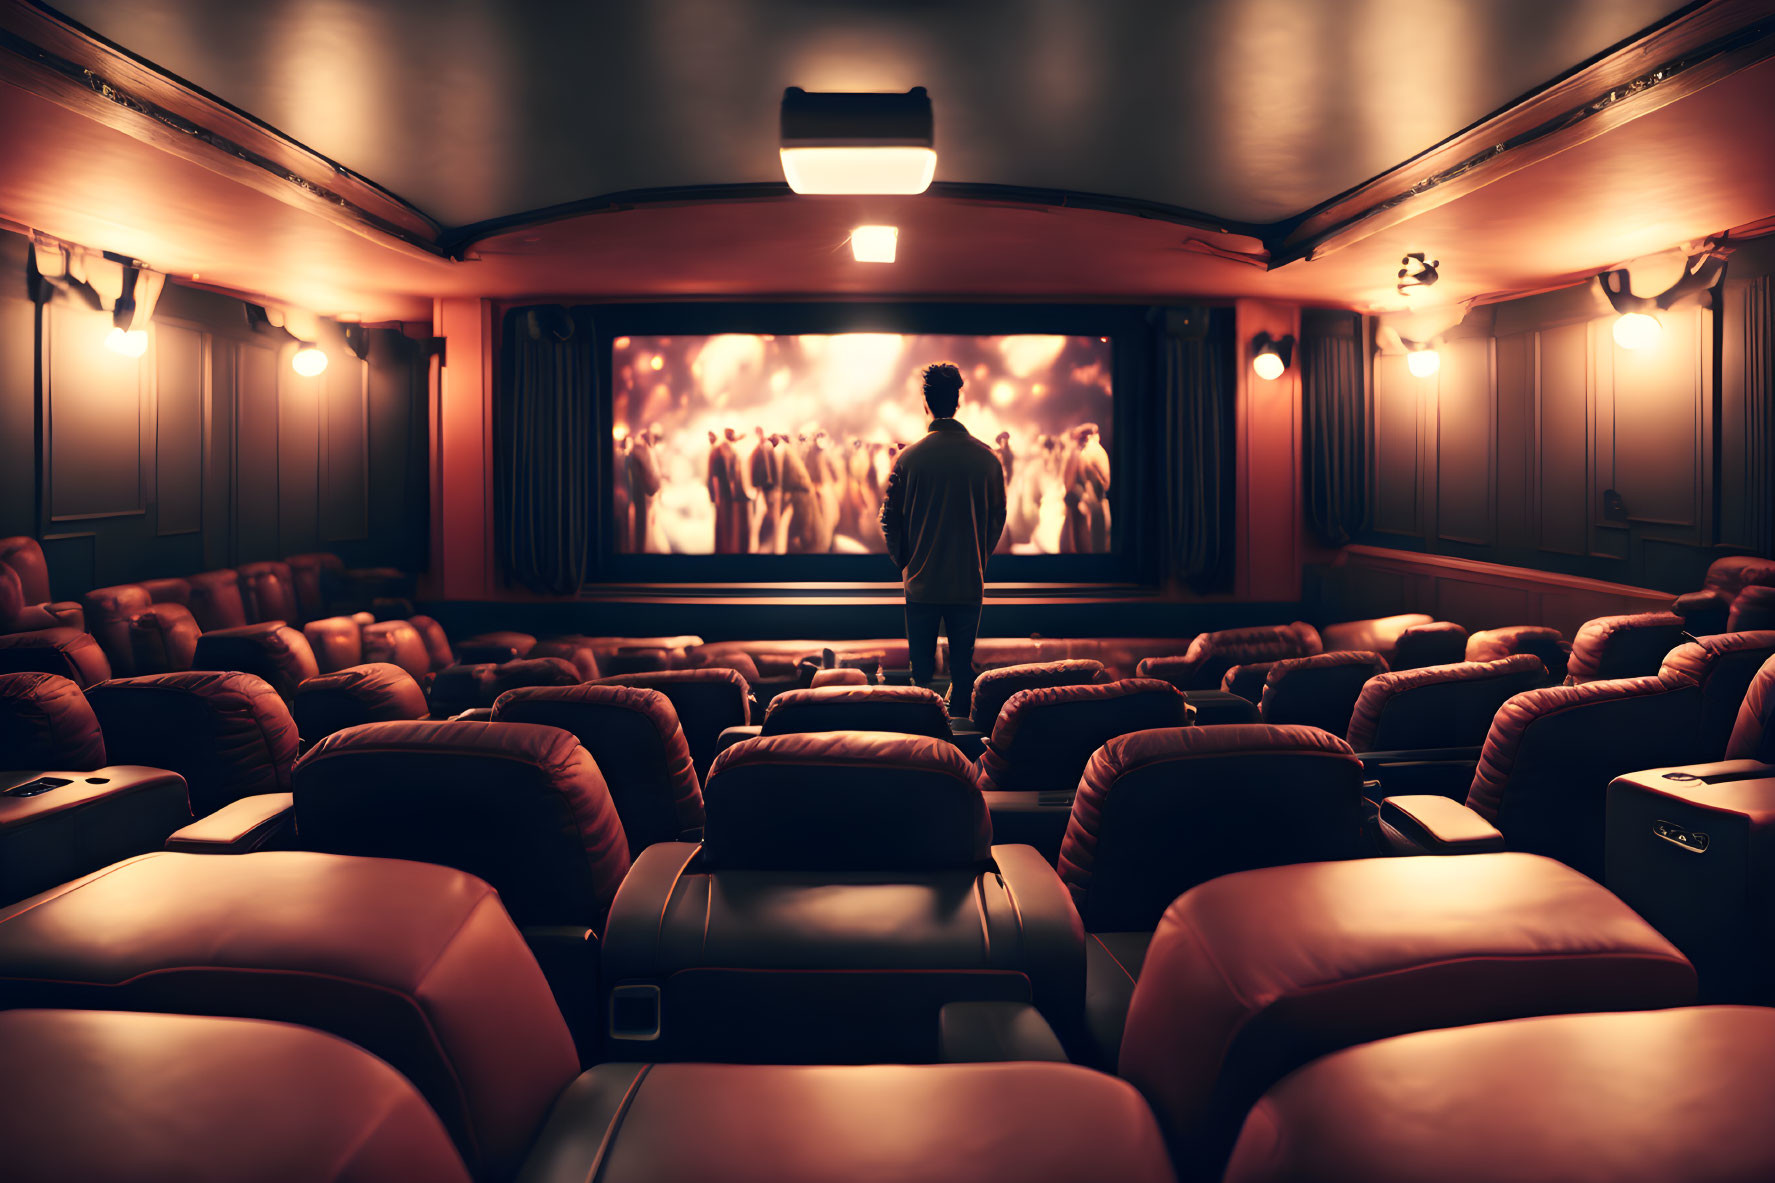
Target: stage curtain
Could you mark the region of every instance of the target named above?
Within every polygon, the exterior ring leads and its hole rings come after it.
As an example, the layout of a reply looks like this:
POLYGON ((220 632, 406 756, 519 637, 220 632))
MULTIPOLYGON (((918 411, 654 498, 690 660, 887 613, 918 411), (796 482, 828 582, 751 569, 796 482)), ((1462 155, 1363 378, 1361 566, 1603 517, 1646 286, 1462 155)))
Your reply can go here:
POLYGON ((1775 456, 1771 441, 1775 441, 1775 304, 1769 275, 1750 280, 1743 289, 1744 310, 1742 354, 1743 374, 1743 443, 1727 440, 1727 447, 1743 447, 1745 541, 1757 554, 1775 554, 1775 456))
POLYGON ((588 310, 551 306, 516 309, 506 317, 495 441, 497 547, 506 576, 538 593, 576 594, 585 578, 592 544, 601 453, 597 446, 598 369, 593 326, 588 310))
POLYGON ((1234 572, 1235 434, 1234 326, 1231 309, 1165 309, 1158 313, 1160 416, 1164 458, 1164 566, 1166 582, 1183 582, 1199 594, 1230 591, 1234 572))
POLYGON ((1364 526, 1368 511, 1368 397, 1361 317, 1354 313, 1309 310, 1303 314, 1300 348, 1300 374, 1303 404, 1305 507, 1308 526, 1320 544, 1336 547, 1349 543, 1364 526))

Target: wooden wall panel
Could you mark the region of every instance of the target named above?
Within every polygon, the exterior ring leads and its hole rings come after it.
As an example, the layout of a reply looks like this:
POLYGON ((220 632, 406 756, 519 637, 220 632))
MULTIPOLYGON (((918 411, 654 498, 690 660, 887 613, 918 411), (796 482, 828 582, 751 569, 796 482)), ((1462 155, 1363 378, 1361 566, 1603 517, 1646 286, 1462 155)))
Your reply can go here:
POLYGON ((0 272, 20 278, 0 286, 0 537, 37 533, 38 473, 36 431, 36 367, 37 307, 27 296, 23 278, 28 250, 26 240, 18 235, 0 234, 0 272))
POLYGON ((1412 378, 1400 357, 1378 356, 1374 363, 1374 465, 1375 495, 1372 500, 1374 529, 1381 533, 1413 536, 1421 534, 1423 527, 1420 512, 1421 453, 1420 406, 1427 385, 1433 393, 1435 382, 1412 378))
POLYGON ((1530 460, 1533 442, 1534 374, 1537 341, 1532 333, 1513 333, 1496 338, 1494 355, 1496 407, 1496 528, 1498 545, 1515 548, 1532 545, 1534 534, 1531 528, 1532 485, 1530 460))
POLYGON ((112 326, 110 315, 69 303, 55 303, 46 308, 45 345, 46 430, 49 440, 48 517, 55 522, 144 513, 144 438, 152 423, 146 359, 127 358, 105 349, 103 343, 112 326))
POLYGON ((277 370, 279 384, 278 529, 275 543, 258 546, 256 553, 243 554, 242 559, 268 559, 291 553, 319 550, 319 432, 326 385, 324 377, 303 377, 294 373, 288 363, 289 349, 281 350, 277 370))
POLYGON ((209 367, 207 334, 168 324, 157 326, 155 336, 156 442, 156 528, 159 535, 195 534, 203 529, 204 465, 204 425, 209 367))
POLYGON ((1466 338, 1448 342, 1441 350, 1443 361, 1436 393, 1436 496, 1437 536, 1444 541, 1487 547, 1495 541, 1493 486, 1496 456, 1495 435, 1494 380, 1490 338, 1466 338))
POLYGON ((329 366, 325 378, 319 531, 322 541, 362 540, 368 537, 368 459, 367 364, 347 355, 329 366))
POLYGON ((1612 335, 1600 324, 1598 335, 1612 352, 1614 419, 1614 486, 1624 498, 1630 520, 1698 531, 1701 523, 1700 453, 1702 446, 1702 310, 1687 306, 1663 314, 1664 333, 1656 344, 1633 351, 1614 346, 1612 335))
POLYGON ((229 562, 271 557, 278 553, 279 448, 277 353, 266 345, 241 344, 236 350, 235 506, 235 542, 229 562))
POLYGON ((1584 323, 1565 325, 1537 334, 1536 451, 1538 550, 1576 556, 1587 554, 1591 498, 1588 471, 1588 329, 1584 323))

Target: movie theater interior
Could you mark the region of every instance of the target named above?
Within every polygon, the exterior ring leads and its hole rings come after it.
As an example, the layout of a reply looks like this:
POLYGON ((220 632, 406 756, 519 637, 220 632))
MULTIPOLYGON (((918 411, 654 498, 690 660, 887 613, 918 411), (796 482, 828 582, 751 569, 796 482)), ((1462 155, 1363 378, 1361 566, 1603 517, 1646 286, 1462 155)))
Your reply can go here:
POLYGON ((1770 1183, 1775 1158, 1775 0, 49 0, 0 0, 0 1180, 58 1183, 1770 1183))

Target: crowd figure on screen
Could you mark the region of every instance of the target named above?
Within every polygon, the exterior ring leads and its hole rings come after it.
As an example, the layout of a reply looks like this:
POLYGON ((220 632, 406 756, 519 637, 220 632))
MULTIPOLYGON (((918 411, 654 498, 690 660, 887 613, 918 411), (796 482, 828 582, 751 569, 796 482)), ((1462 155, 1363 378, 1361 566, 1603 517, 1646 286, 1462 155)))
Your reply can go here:
MULTIPOLYGON (((708 431, 702 469, 712 509, 713 554, 886 553, 877 521, 888 476, 905 442, 833 439, 826 430, 769 432, 755 424, 749 437, 734 427, 708 431)), ((998 553, 1107 554, 1111 535, 1111 464, 1096 423, 1084 423, 1060 435, 1037 434, 1019 447, 1009 431, 999 433, 993 445, 1005 473, 1009 515, 998 553)), ((670 549, 660 511, 665 436, 658 423, 620 439, 617 449, 616 507, 629 553, 668 553, 670 549)))

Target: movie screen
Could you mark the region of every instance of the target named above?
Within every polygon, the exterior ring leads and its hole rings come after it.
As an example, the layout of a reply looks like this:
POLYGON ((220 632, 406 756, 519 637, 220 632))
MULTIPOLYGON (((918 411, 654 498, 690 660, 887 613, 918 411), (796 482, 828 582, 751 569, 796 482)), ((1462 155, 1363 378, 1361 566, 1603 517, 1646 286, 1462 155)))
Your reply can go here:
POLYGON ((1107 554, 1113 533, 1111 344, 1109 338, 1049 335, 973 336, 860 333, 833 335, 620 336, 613 343, 613 452, 618 551, 639 554, 885 554, 877 517, 895 455, 927 432, 919 376, 926 365, 945 360, 959 366, 966 380, 957 419, 998 453, 1006 473, 1007 525, 997 552, 1027 555, 1107 554))

